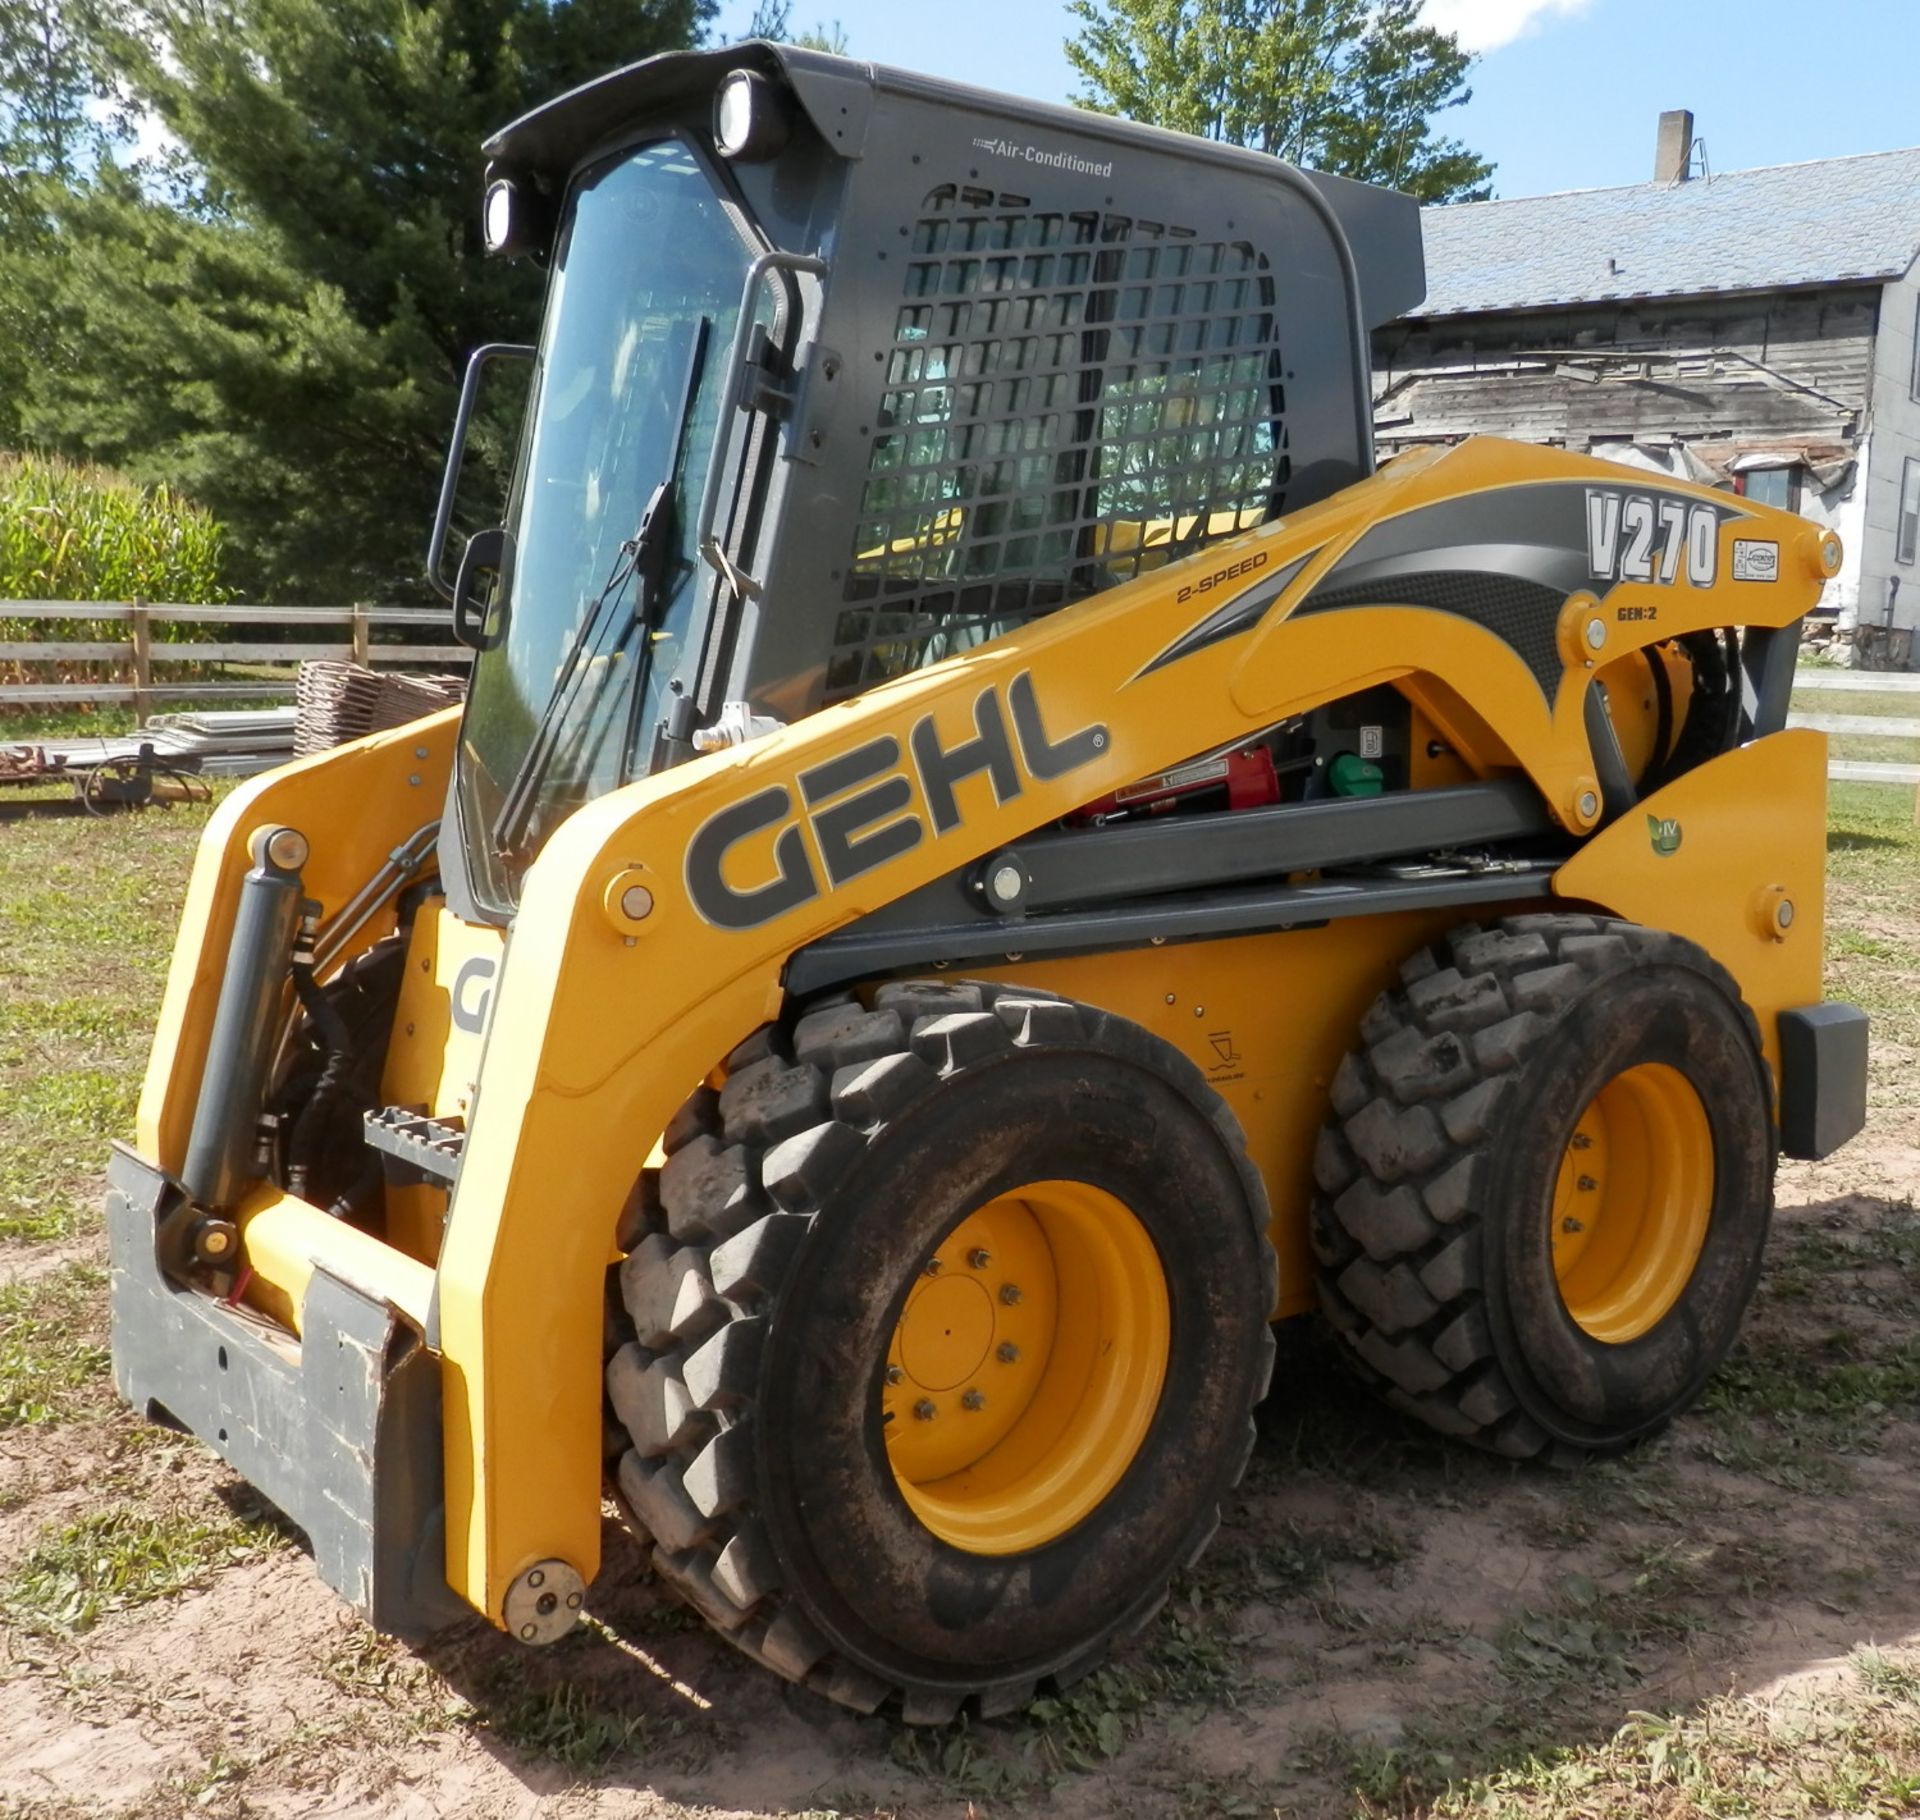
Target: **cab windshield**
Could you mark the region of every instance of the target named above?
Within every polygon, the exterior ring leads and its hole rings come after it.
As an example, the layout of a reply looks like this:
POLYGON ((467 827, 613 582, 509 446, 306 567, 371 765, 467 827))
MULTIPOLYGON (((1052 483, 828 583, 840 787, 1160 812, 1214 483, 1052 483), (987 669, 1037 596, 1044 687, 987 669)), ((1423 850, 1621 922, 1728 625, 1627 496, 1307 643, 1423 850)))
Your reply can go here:
POLYGON ((482 907, 509 914, 525 867, 554 827, 581 804, 644 771, 669 684, 682 668, 700 588, 695 519, 714 438, 718 393, 752 252, 723 205, 714 181, 685 143, 668 139, 619 155, 577 178, 559 235, 524 439, 505 515, 506 555, 463 722, 456 789, 469 881, 482 907))

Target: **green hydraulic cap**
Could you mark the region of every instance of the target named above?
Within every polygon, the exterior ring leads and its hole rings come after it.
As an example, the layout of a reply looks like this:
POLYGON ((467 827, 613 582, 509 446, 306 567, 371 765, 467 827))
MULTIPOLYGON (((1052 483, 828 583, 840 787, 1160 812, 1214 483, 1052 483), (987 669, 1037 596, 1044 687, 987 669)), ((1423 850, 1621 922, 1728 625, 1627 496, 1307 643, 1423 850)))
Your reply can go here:
POLYGON ((1328 772, 1331 789, 1335 795, 1346 797, 1378 796, 1384 789, 1384 775, 1380 764, 1351 752, 1342 752, 1332 759, 1328 772))

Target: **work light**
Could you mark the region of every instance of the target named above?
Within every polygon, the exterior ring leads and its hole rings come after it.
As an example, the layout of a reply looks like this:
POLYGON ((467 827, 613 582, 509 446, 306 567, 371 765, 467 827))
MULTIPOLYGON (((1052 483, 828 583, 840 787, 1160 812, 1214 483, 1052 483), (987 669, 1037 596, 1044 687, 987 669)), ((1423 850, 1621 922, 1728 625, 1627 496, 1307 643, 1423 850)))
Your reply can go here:
POLYGON ((717 92, 714 117, 714 138, 720 153, 731 160, 749 161, 764 159, 777 153, 787 141, 790 123, 783 95, 776 85, 754 70, 737 69, 728 74, 717 92))
POLYGON ((489 185, 485 195, 483 214, 483 231, 486 250, 492 254, 502 254, 511 251, 518 215, 516 186, 508 179, 499 179, 489 185))

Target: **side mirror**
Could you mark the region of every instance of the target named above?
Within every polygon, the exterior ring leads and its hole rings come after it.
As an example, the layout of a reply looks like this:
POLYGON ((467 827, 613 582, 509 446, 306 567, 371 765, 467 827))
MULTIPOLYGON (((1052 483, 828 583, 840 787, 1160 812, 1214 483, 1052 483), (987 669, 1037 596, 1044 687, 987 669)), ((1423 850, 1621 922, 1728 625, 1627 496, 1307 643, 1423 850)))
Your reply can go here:
MULTIPOLYGON (((466 368, 427 556, 426 575, 431 585, 450 602, 455 600, 457 582, 447 575, 447 556, 460 481, 467 454, 467 447, 481 393, 481 380, 490 362, 504 360, 531 364, 538 350, 524 344, 487 344, 473 351, 466 368)), ((484 514, 489 519, 500 514, 502 500, 496 497, 484 514)), ((459 567, 464 570, 467 558, 463 550, 459 567)))
POLYGON ((504 633, 504 624, 498 622, 490 635, 487 629, 490 603, 503 601, 510 581, 512 540, 502 527, 491 527, 475 533, 466 541, 451 592, 452 632, 456 640, 478 652, 492 648, 504 633), (481 577, 491 575, 494 579, 491 586, 482 587, 481 577))

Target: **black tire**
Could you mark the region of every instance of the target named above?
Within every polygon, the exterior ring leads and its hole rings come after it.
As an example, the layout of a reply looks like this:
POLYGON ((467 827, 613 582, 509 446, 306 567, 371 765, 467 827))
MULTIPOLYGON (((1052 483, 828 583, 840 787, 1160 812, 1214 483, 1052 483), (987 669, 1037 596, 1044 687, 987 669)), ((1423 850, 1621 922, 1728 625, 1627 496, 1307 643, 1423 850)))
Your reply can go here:
POLYGON ((650 1540, 659 1576, 741 1649, 780 1674, 864 1713, 894 1706, 911 1723, 1015 1712, 1044 1687, 1074 1680, 1159 1610, 1172 1575, 1204 1549, 1253 1446, 1252 1414, 1271 1372, 1275 1259, 1266 1237, 1267 1202, 1232 1115, 1188 1060, 1135 1025, 1089 1007, 984 984, 903 982, 808 1011, 788 1030, 764 1028, 728 1060, 722 1089, 701 1088, 674 1121, 646 1229, 620 1272, 636 1336, 608 1364, 608 1394, 632 1442, 616 1476, 627 1519, 650 1540), (949 1546, 911 1514, 887 1463, 879 1406, 889 1334, 929 1257, 961 1218, 1014 1185, 1065 1178, 1107 1188, 1132 1208, 1157 1250, 1173 1318, 1164 1386, 1146 1435, 1114 1488, 1075 1528, 1026 1552, 986 1556, 949 1546))
POLYGON ((1531 915, 1460 929, 1413 956, 1373 1006, 1331 1087, 1332 1116, 1318 1140, 1312 1231, 1323 1311, 1362 1371, 1398 1407, 1440 1430, 1501 1454, 1562 1464, 1617 1450, 1664 1425, 1695 1398, 1732 1343, 1757 1277, 1771 1214, 1775 1149, 1770 1086, 1755 1022, 1729 976, 1698 947, 1670 933, 1588 915, 1531 915), (1712 1146, 1713 1186, 1698 1254, 1672 1306, 1645 1332, 1618 1341, 1596 1338, 1573 1319, 1554 1274, 1551 1219, 1556 1178, 1583 1111, 1605 1084, 1644 1062, 1676 1069, 1699 1096, 1712 1146))

